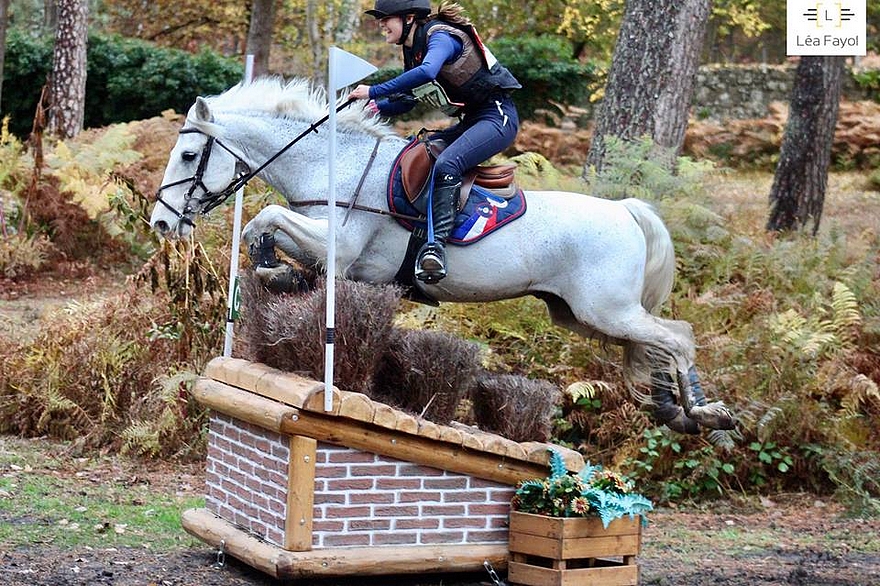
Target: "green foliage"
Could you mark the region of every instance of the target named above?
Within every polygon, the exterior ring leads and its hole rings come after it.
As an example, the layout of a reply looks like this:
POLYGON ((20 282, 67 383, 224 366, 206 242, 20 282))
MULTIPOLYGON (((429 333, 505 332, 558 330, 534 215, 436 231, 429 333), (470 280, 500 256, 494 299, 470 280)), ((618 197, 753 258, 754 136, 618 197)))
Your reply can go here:
POLYGON ((521 118, 532 119, 538 110, 555 108, 554 104, 575 105, 587 104, 591 93, 602 81, 596 66, 589 63, 583 64, 572 57, 570 43, 558 37, 525 35, 518 37, 505 37, 497 39, 492 43, 492 51, 520 82, 524 88, 512 94, 521 118))
MULTIPOLYGON (((240 63, 207 50, 194 55, 181 50, 160 48, 146 42, 117 36, 94 34, 89 36, 87 80, 84 126, 93 127, 151 117, 169 109, 184 113, 199 95, 216 94, 241 80, 243 70, 240 63)), ((30 132, 36 104, 52 63, 51 38, 34 38, 12 28, 7 42, 2 113, 11 115, 13 132, 21 136, 30 132)))
POLYGON ((864 69, 862 70, 853 72, 852 76, 857 85, 868 92, 868 98, 876 102, 880 102, 880 69, 864 69))
POLYGON ((606 527, 615 519, 628 515, 643 515, 653 509, 652 503, 642 495, 633 492, 633 484, 618 474, 587 462, 583 469, 576 474, 569 473, 558 450, 550 449, 550 475, 545 479, 524 481, 519 484, 511 504, 512 510, 553 517, 576 517, 599 516, 606 527))
POLYGON ((647 135, 638 140, 627 141, 614 136, 607 136, 605 157, 603 163, 602 171, 598 173, 591 168, 586 178, 591 194, 609 199, 622 199, 628 197, 635 197, 654 201, 699 193, 701 188, 700 183, 705 174, 712 168, 711 163, 697 163, 685 157, 678 157, 675 173, 669 166, 671 155, 669 151, 658 146, 647 135))

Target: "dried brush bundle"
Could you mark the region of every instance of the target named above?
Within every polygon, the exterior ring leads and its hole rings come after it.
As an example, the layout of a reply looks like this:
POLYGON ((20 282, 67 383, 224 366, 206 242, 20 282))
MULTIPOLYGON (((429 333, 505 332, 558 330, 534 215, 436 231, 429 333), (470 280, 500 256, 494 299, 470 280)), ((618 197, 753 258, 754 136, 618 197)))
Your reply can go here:
POLYGON ((483 371, 477 378, 471 392, 474 413, 478 426, 483 430, 493 432, 515 441, 537 441, 544 442, 550 440, 552 429, 552 419, 557 405, 561 400, 561 392, 549 381, 530 379, 517 375, 499 374, 483 371))
POLYGON ((387 354, 376 376, 374 398, 390 405, 416 414, 440 424, 448 424, 452 419, 460 402, 466 395, 481 367, 479 346, 447 333, 435 331, 398 329, 394 330, 387 354))
MULTIPOLYGON (((289 372, 297 372, 321 381, 324 369, 326 292, 324 279, 317 280, 315 289, 307 293, 275 295, 264 289, 256 276, 252 272, 245 275, 242 285, 242 324, 237 352, 241 357, 289 372)), ((334 381, 339 388, 371 395, 373 387, 373 376, 388 348, 394 315, 401 296, 400 289, 392 286, 379 286, 339 279, 336 284, 335 344, 334 381)))

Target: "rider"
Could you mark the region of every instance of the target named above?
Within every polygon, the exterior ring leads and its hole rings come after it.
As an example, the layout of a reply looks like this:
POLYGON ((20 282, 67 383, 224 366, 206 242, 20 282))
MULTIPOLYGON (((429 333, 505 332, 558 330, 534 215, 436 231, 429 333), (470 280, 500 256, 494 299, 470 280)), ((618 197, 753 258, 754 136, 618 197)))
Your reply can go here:
POLYGON ((431 15, 430 0, 376 0, 374 9, 365 12, 377 19, 387 43, 402 45, 405 73, 378 85, 358 85, 350 94, 349 98, 370 100, 366 106, 375 113, 388 116, 404 113, 415 105, 413 96, 439 107, 446 113, 461 118, 458 123, 434 135, 449 146, 436 158, 431 209, 434 241, 423 244, 416 262, 415 277, 427 283, 435 283, 446 276, 445 240, 452 230, 462 178, 465 172, 507 148, 514 142, 519 126, 518 114, 509 92, 522 87, 512 74, 502 66, 482 43, 469 19, 464 16, 462 7, 452 2, 442 2, 436 15, 431 15), (411 99, 399 99, 402 93, 411 99))

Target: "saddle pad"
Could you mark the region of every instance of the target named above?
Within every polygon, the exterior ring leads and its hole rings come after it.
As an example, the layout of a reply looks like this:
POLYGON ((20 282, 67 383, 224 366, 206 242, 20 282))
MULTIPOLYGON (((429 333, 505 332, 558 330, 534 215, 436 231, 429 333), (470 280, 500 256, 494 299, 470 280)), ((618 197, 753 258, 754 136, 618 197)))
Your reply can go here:
MULTIPOLYGON (((467 201, 456 216, 452 232, 447 240, 448 244, 467 245, 478 241, 489 234, 516 219, 526 212, 526 200, 522 190, 518 188, 515 195, 507 199, 497 196, 487 189, 474 185, 467 201)), ((395 160, 390 173, 387 193, 389 210, 395 213, 419 217, 424 220, 419 221, 397 218, 398 223, 410 231, 418 228, 427 230, 426 219, 408 200, 404 191, 401 177, 400 160, 402 156, 416 141, 414 140, 405 147, 395 160)))

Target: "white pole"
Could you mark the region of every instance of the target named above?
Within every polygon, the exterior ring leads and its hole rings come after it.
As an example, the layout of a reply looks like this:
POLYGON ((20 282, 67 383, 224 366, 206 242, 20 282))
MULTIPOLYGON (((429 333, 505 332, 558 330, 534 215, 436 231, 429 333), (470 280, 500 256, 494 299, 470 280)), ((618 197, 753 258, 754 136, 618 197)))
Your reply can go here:
MULTIPOLYGON (((240 301, 238 274, 244 187, 235 192, 234 214, 232 240, 232 245, 229 274, 229 284, 227 300, 227 312, 223 356, 227 357, 231 356, 232 350, 234 327, 234 321, 238 314, 240 301)), ((250 54, 246 56, 244 78, 244 84, 250 84, 253 79, 253 72, 254 56, 250 54)))
POLYGON ((335 324, 336 226, 336 188, 335 171, 337 122, 336 117, 336 98, 337 94, 336 75, 336 69, 334 55, 335 47, 331 47, 329 54, 328 91, 329 121, 328 182, 328 233, 326 271, 326 317, 324 404, 325 412, 333 411, 333 399, 335 324))

